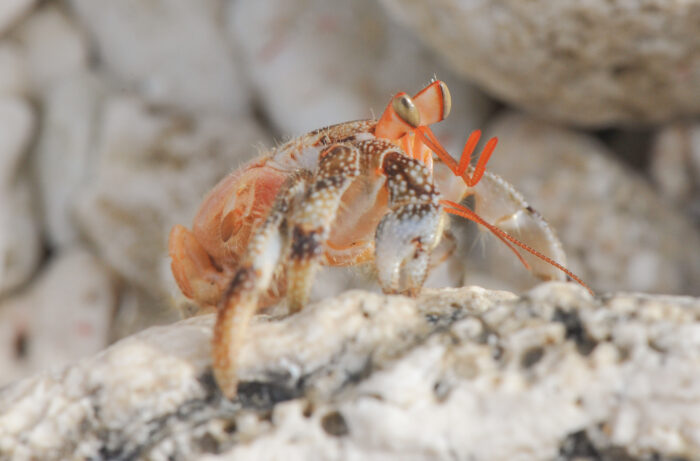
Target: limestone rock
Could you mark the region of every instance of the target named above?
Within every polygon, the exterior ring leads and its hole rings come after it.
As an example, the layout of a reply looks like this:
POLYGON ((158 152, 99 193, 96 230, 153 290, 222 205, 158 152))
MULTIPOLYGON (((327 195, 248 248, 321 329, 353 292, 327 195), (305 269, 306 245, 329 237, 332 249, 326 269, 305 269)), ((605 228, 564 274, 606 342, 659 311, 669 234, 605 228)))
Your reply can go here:
POLYGON ((26 62, 20 46, 10 42, 4 41, 0 43, 0 94, 5 95, 26 95, 29 91, 28 78, 26 62))
POLYGON ((662 127, 654 138, 651 152, 650 173, 655 183, 663 195, 689 213, 694 219, 696 223, 700 224, 700 122, 678 122, 662 127))
POLYGON ((434 75, 447 82, 452 94, 452 114, 446 123, 450 129, 440 137, 450 146, 450 136, 458 143, 463 143, 469 130, 479 127, 491 105, 477 90, 463 83, 442 65, 407 32, 393 24, 374 0, 364 0, 351 2, 316 0, 244 0, 230 3, 228 25, 234 43, 240 47, 247 68, 265 111, 283 135, 296 136, 318 128, 345 121, 379 117, 393 94, 403 90, 411 94, 423 88, 434 75))
MULTIPOLYGON (((568 266, 595 289, 601 291, 629 290, 660 293, 699 294, 700 287, 700 236, 689 220, 657 195, 650 185, 615 161, 612 154, 592 137, 542 122, 523 115, 509 113, 495 120, 489 128, 489 133, 499 137, 499 144, 489 163, 489 171, 500 175, 515 186, 555 229, 562 242, 568 258, 568 266)), ((503 250, 504 259, 491 254, 483 263, 491 266, 492 272, 505 279, 513 278, 513 271, 525 272, 512 255, 503 250)), ((496 241, 493 246, 503 249, 496 241)))
POLYGON ((0 454, 14 458, 58 459, 67 456, 90 458, 208 459, 289 459, 536 460, 597 458, 604 459, 697 459, 700 455, 700 342, 700 299, 622 293, 595 300, 574 284, 544 284, 523 296, 474 288, 425 292, 418 299, 353 292, 308 307, 298 315, 282 319, 256 318, 241 358, 239 396, 232 402, 223 400, 212 380, 209 355, 212 316, 201 316, 169 326, 153 328, 119 342, 103 352, 59 372, 47 372, 5 387, 0 393, 0 454))
POLYGON ((105 261, 125 279, 155 296, 168 295, 159 275, 160 262, 167 257, 167 236, 172 226, 177 223, 189 225, 205 194, 221 177, 256 153, 255 144, 264 138, 258 126, 246 118, 231 118, 205 115, 195 117, 148 105, 135 97, 112 97, 106 101, 100 115, 99 134, 94 146, 97 165, 83 189, 76 194, 75 213, 81 229, 105 261))
POLYGON ((98 76, 84 71, 56 83, 45 94, 42 127, 36 151, 34 164, 39 187, 45 228, 49 243, 54 247, 62 247, 74 244, 80 240, 74 217, 74 204, 97 166, 98 160, 95 149, 101 104, 105 91, 104 85, 98 76))
POLYGON ((411 27, 455 70, 496 96, 538 115, 587 126, 658 122, 680 116, 700 113, 700 40, 698 29, 700 18, 700 1, 668 2, 661 0, 630 2, 623 0, 581 2, 574 0, 552 2, 545 0, 532 1, 508 0, 496 3, 480 0, 443 0, 436 2, 409 0, 383 0, 395 18, 411 27))
POLYGON ((159 0, 151 1, 131 0, 115 2, 108 0, 71 0, 71 4, 80 20, 97 44, 97 53, 104 66, 118 78, 130 85, 150 102, 173 106, 186 111, 217 111, 240 115, 246 108, 246 86, 235 66, 220 25, 220 10, 222 6, 219 0, 205 0, 194 2, 187 0, 159 0))
POLYGON ((55 4, 50 4, 39 9, 27 18, 13 35, 16 42, 20 44, 26 57, 27 75, 35 92, 40 94, 50 88, 55 81, 70 77, 74 74, 87 68, 89 48, 87 39, 71 17, 55 4))
POLYGON ((35 3, 35 0, 5 0, 0 3, 0 36, 8 29, 15 24, 15 22, 30 10, 35 3))
POLYGON ((0 295, 23 284, 34 271, 39 261, 41 246, 39 240, 39 230, 33 206, 33 192, 24 168, 25 156, 34 128, 34 114, 28 103, 20 98, 8 96, 0 98, 0 173, 0 295))
POLYGON ((40 370, 62 367, 73 361, 96 353, 107 345, 110 322, 116 303, 116 288, 107 269, 85 249, 73 248, 55 257, 36 282, 28 291, 0 303, 0 386, 40 370))

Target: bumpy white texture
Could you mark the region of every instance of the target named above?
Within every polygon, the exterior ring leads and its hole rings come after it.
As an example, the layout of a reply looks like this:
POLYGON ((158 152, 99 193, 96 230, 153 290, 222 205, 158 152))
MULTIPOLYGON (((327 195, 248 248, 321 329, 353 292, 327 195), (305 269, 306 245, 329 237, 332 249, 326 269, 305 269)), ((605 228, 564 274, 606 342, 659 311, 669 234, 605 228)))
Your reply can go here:
POLYGON ((0 386, 39 370, 56 369, 76 360, 96 353, 108 345, 108 335, 114 309, 117 303, 116 286, 107 268, 85 249, 74 248, 56 256, 30 289, 0 303, 0 386))
POLYGON ((89 31, 97 46, 98 59, 118 78, 136 90, 150 102, 174 106, 189 111, 217 111, 237 115, 246 109, 247 89, 234 63, 231 49, 227 46, 221 26, 221 2, 217 0, 157 0, 151 1, 131 0, 115 2, 108 0, 71 0, 71 4, 84 27, 89 31))
POLYGON ((429 2, 417 0, 383 0, 395 19, 410 26, 455 70, 501 99, 534 113, 566 122, 589 126, 657 122, 680 116, 700 113, 700 40, 698 32, 700 17, 700 0, 673 1, 657 0, 638 2, 625 0, 559 1, 540 0, 524 2, 520 0, 444 0, 429 2))
POLYGON ((0 454, 56 460, 67 453, 86 457, 190 459, 209 453, 201 459, 412 459, 538 460, 571 459, 595 453, 602 459, 693 459, 700 456, 700 299, 623 293, 595 300, 574 284, 553 283, 540 286, 523 296, 474 288, 425 292, 418 299, 353 292, 308 307, 298 315, 280 319, 257 317, 241 355, 239 396, 232 402, 224 401, 212 381, 208 351, 213 316, 202 316, 169 326, 151 329, 119 342, 102 353, 59 372, 44 373, 9 386, 0 392, 0 454))
MULTIPOLYGON (((681 213, 658 196, 644 179, 625 169, 613 158, 613 154, 593 137, 543 122, 521 114, 508 113, 492 121, 488 133, 499 137, 499 144, 489 163, 489 170, 504 177, 516 187, 553 227, 563 244, 570 269, 599 291, 627 290, 659 293, 700 294, 700 237, 690 221, 681 213)), ((474 266, 487 265, 504 280, 514 279, 515 273, 525 274, 513 256, 494 238, 487 247, 495 247, 501 256, 488 251, 483 262, 474 262, 474 266)), ((480 251, 473 251, 474 258, 478 258, 480 251)))

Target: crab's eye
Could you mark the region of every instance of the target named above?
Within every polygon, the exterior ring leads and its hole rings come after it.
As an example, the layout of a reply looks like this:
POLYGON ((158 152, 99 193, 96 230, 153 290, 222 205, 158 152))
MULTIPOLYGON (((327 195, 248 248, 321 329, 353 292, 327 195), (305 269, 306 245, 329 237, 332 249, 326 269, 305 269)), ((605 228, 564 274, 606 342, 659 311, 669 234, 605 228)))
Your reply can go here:
POLYGON ((451 111, 451 96, 449 90, 447 86, 444 82, 439 82, 439 86, 441 91, 442 97, 443 110, 442 119, 446 119, 451 111))
POLYGON ((407 94, 400 94, 395 97, 392 102, 392 107, 401 119, 413 127, 418 127, 420 124, 420 113, 412 100, 407 94))

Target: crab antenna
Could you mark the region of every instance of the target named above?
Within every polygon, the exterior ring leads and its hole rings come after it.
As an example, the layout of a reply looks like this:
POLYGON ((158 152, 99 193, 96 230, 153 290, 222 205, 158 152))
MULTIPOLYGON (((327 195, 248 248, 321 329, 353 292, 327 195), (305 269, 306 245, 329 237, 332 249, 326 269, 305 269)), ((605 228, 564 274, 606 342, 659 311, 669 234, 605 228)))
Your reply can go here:
POLYGON ((445 211, 452 214, 458 215, 482 225, 488 229, 505 244, 512 250, 526 269, 530 270, 530 266, 511 243, 503 236, 499 233, 500 229, 492 225, 479 216, 474 212, 455 203, 447 200, 442 200, 439 202, 443 205, 447 205, 453 208, 445 208, 445 211))
POLYGON ((501 229, 487 222, 473 211, 455 202, 447 200, 440 200, 441 204, 446 206, 445 211, 449 213, 457 215, 473 221, 484 226, 500 239, 506 243, 518 256, 521 262, 529 269, 529 267, 522 257, 509 242, 514 244, 565 273, 569 277, 585 288, 594 296, 593 290, 589 287, 578 277, 570 271, 555 261, 513 237, 501 229))

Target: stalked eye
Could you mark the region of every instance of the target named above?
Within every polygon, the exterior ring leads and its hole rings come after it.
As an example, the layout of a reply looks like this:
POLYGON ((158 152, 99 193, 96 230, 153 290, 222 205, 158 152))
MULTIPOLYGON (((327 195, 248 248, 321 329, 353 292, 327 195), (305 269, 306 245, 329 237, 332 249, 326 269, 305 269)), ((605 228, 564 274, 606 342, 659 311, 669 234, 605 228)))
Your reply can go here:
POLYGON ((443 110, 442 119, 446 119, 451 111, 451 96, 449 90, 447 86, 444 82, 440 81, 439 85, 442 95, 443 110))
POLYGON ((402 120, 413 127, 418 127, 420 124, 420 113, 410 97, 405 94, 399 94, 393 99, 392 104, 393 109, 402 120))

